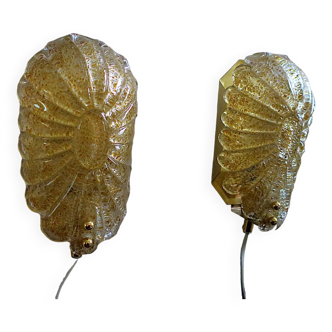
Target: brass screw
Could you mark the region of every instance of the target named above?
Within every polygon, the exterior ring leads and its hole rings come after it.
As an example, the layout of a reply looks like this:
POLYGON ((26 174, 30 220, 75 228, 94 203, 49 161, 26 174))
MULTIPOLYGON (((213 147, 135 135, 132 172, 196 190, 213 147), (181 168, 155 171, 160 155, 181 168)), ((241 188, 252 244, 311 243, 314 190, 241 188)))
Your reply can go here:
POLYGON ((273 209, 275 210, 279 210, 281 205, 280 202, 275 202, 273 205, 273 209))
POLYGON ((273 225, 277 225, 278 220, 276 219, 278 218, 272 217, 269 219, 271 224, 273 225))
POLYGON ((93 243, 92 239, 90 238, 85 238, 83 241, 83 246, 86 248, 91 248, 93 243))
POLYGON ((85 229, 89 231, 93 229, 94 225, 94 223, 90 221, 86 223, 85 222, 84 228, 85 226, 85 229))

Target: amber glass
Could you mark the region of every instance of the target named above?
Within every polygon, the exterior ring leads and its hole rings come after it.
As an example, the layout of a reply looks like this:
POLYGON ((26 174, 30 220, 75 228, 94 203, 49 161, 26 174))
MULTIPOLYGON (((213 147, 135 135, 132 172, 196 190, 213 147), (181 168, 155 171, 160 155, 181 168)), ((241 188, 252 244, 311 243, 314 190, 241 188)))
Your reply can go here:
POLYGON ((219 135, 219 141, 222 146, 223 150, 218 157, 219 164, 226 173, 222 185, 223 189, 230 194, 241 196, 243 217, 251 219, 261 230, 268 231, 275 226, 280 227, 286 217, 289 208, 291 195, 304 150, 304 145, 312 119, 312 115, 314 108, 314 98, 308 81, 305 75, 287 56, 268 53, 259 53, 247 57, 244 63, 233 70, 233 85, 227 88, 224 97, 227 107, 220 117, 224 127, 219 135))
POLYGON ((131 169, 131 154, 134 132, 134 124, 137 113, 137 83, 130 70, 127 60, 100 41, 75 34, 71 34, 49 43, 29 61, 25 72, 18 85, 18 93, 20 104, 19 126, 21 131, 19 139, 19 147, 22 157, 21 173, 26 183, 26 198, 29 208, 41 215, 41 229, 48 238, 55 241, 69 241, 73 258, 85 254, 92 253, 102 241, 115 235, 126 213, 126 204, 129 194, 129 180, 131 169))

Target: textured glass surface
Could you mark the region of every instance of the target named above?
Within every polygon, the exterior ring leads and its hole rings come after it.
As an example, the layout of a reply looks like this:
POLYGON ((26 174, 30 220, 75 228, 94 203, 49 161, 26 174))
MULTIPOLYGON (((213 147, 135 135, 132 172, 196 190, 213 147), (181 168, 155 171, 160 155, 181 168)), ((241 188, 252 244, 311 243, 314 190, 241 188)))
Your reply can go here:
POLYGON ((29 61, 25 72, 18 85, 18 94, 20 102, 19 126, 21 131, 19 139, 19 149, 23 158, 22 162, 21 173, 26 183, 26 198, 29 208, 41 215, 41 229, 48 238, 55 241, 70 241, 72 255, 76 257, 93 252, 100 242, 115 235, 126 213, 126 204, 129 194, 129 180, 131 169, 131 153, 134 131, 134 124, 137 113, 137 83, 130 70, 127 60, 100 41, 75 34, 71 34, 49 43, 29 61))
POLYGON ((308 128, 311 123, 314 106, 314 98, 308 81, 305 75, 287 56, 268 53, 261 53, 246 57, 244 64, 237 67, 233 73, 233 85, 227 89, 224 98, 227 104, 227 109, 222 115, 223 129, 219 136, 219 140, 224 150, 218 157, 219 164, 227 171, 222 187, 230 194, 241 195, 242 199, 242 212, 244 216, 253 220, 261 230, 268 231, 276 225, 280 227, 286 217, 294 184, 304 150, 304 143, 308 134, 308 128))

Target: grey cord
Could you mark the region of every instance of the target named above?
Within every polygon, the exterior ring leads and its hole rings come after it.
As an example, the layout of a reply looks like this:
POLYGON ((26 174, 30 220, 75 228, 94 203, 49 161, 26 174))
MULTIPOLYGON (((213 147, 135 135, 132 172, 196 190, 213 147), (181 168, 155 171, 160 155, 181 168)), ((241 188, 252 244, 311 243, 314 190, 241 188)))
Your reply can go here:
POLYGON ((55 301, 59 301, 62 290, 68 280, 70 276, 73 272, 76 266, 80 260, 80 258, 77 259, 76 258, 73 264, 72 264, 64 275, 61 280, 54 296, 55 301))
POLYGON ((244 283, 244 260, 245 252, 248 236, 251 233, 247 232, 246 232, 244 237, 241 249, 240 260, 241 281, 241 287, 242 299, 246 299, 246 293, 244 283))

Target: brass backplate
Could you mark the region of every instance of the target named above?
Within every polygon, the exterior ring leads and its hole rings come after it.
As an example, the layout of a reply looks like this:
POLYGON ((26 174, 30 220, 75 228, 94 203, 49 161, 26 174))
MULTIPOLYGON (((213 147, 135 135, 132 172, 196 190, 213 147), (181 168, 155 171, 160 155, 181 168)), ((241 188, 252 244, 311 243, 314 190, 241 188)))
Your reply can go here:
POLYGON ((232 195, 228 193, 223 189, 222 185, 226 172, 219 164, 217 160, 218 155, 222 152, 222 147, 219 142, 218 137, 221 131, 224 126, 221 120, 221 115, 226 109, 227 105, 224 99, 225 92, 228 87, 233 85, 232 75, 235 68, 242 64, 244 64, 244 60, 238 60, 229 70, 219 81, 218 103, 217 110, 216 130, 215 135, 215 143, 213 163, 212 176, 212 184, 213 186, 225 202, 225 203, 229 205, 234 204, 241 204, 241 196, 232 195))

